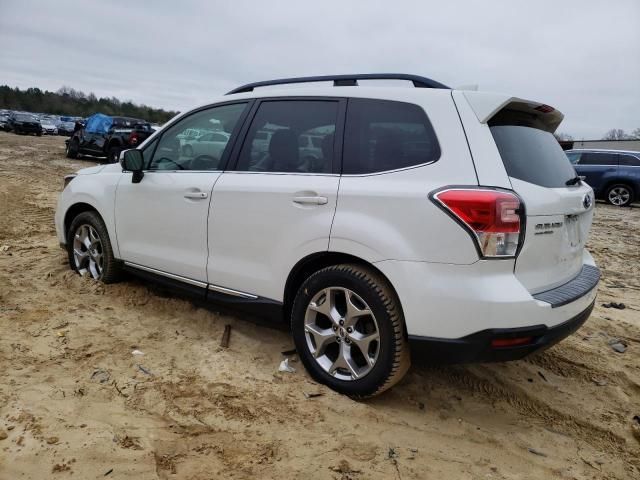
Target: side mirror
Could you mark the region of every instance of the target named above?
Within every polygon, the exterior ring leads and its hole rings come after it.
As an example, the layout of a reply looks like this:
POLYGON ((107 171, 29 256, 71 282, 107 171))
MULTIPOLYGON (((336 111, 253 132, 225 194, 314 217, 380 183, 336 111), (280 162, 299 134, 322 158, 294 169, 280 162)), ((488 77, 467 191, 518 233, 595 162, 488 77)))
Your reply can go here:
POLYGON ((140 183, 144 175, 143 170, 144 161, 143 156, 141 151, 136 149, 131 149, 123 152, 120 158, 120 162, 123 169, 124 170, 132 172, 132 183, 140 183))

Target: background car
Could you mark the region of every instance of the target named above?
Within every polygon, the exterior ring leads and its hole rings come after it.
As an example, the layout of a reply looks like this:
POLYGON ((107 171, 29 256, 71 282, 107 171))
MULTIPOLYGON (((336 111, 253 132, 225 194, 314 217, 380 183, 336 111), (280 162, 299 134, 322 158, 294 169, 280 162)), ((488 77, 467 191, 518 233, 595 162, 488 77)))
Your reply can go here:
POLYGON ((9 122, 9 116, 7 115, 0 115, 0 130, 7 131, 10 129, 9 122))
POLYGON ((39 120, 33 114, 14 112, 9 119, 9 126, 12 131, 17 134, 25 134, 34 133, 39 136, 42 135, 42 127, 39 120))
POLYGON ((71 121, 61 121, 58 125, 58 135, 70 136, 73 134, 75 126, 75 122, 71 121))
POLYGON ((58 133, 58 129, 56 125, 52 119, 45 117, 44 116, 41 120, 41 124, 42 130, 44 134, 53 135, 57 135, 58 133))
POLYGON ((596 197, 605 200, 612 205, 621 206, 628 206, 637 199, 640 192, 640 152, 634 151, 612 150, 575 149, 566 151, 567 156, 573 165, 578 175, 584 177, 585 181, 594 189, 596 197))
POLYGON ((185 140, 182 146, 182 152, 185 157, 192 157, 202 155, 210 155, 219 159, 229 140, 230 135, 225 132, 210 132, 194 139, 185 140))

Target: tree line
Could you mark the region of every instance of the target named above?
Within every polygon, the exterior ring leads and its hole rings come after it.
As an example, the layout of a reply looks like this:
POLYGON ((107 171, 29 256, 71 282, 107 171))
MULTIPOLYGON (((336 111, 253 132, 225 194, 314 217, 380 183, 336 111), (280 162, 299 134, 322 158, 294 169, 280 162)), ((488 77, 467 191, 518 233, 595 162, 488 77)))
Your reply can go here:
POLYGON ((125 116, 143 119, 153 123, 164 123, 178 113, 176 112, 153 108, 145 105, 139 105, 129 101, 122 101, 115 97, 108 98, 104 97, 99 98, 93 93, 86 94, 81 91, 65 86, 54 92, 34 88, 20 89, 2 85, 0 89, 0 108, 15 110, 70 116, 86 117, 95 113, 102 113, 108 115, 125 116))

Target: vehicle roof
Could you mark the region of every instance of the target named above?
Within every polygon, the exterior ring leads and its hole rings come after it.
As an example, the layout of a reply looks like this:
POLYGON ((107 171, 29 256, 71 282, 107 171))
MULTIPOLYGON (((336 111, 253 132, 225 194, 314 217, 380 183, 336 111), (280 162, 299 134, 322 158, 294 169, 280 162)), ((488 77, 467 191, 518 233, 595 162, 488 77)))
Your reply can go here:
POLYGON ((569 149, 564 152, 582 152, 589 151, 587 152, 616 153, 620 153, 636 155, 640 155, 640 151, 630 150, 608 149, 586 148, 579 148, 575 149, 569 149))

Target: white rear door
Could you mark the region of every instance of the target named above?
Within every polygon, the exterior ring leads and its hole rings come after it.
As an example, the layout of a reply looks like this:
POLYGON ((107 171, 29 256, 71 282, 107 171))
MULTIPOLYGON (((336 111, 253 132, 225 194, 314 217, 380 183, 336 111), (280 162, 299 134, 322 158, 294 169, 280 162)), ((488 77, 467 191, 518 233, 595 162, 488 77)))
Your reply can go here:
POLYGON ((228 289, 274 300, 281 301, 287 276, 295 264, 309 254, 327 250, 331 225, 335 211, 339 177, 334 171, 341 146, 334 134, 341 129, 339 120, 344 102, 336 100, 287 100, 265 100, 258 105, 242 147, 237 149, 237 165, 234 171, 224 172, 214 187, 209 226, 209 260, 207 270, 212 289, 228 289), (300 138, 305 135, 321 135, 323 147, 318 158, 311 159, 304 156, 304 145, 300 138), (264 145, 264 131, 269 132, 267 146, 264 145))

